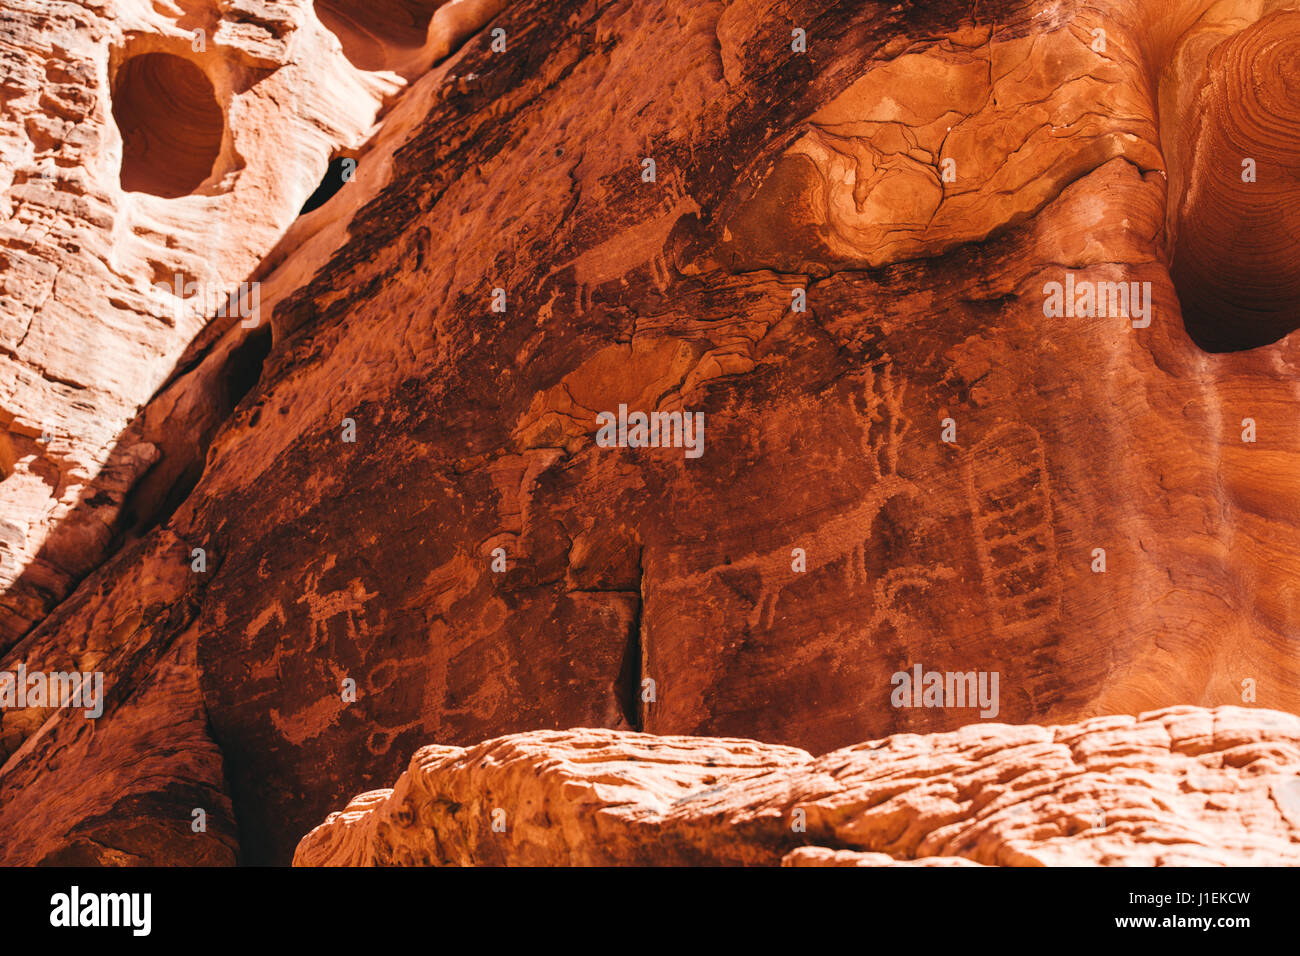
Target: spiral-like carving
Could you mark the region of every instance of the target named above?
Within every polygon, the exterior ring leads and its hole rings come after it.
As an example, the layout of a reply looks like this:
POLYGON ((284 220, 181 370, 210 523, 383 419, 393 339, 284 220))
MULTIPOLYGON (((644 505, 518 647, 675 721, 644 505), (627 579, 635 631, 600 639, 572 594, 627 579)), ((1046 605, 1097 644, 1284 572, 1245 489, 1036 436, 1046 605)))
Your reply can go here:
POLYGON ((1170 198, 1178 204, 1173 272, 1188 332, 1202 347, 1212 351, 1240 350, 1273 342, 1300 326, 1300 269, 1296 268, 1297 245, 1300 241, 1300 13, 1280 12, 1267 17, 1219 45, 1210 56, 1189 131, 1185 195, 1170 198))

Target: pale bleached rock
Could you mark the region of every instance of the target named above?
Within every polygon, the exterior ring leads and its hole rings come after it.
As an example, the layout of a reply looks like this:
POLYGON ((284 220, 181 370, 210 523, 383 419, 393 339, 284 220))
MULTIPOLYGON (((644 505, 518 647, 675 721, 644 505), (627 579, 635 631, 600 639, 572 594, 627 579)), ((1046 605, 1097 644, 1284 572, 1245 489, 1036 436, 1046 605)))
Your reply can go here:
MULTIPOLYGON (((3 7, 6 46, 0 102, 0 512, 0 650, 6 650, 103 559, 123 527, 161 517, 139 512, 197 478, 212 431, 241 396, 219 382, 190 390, 187 405, 208 407, 197 422, 175 414, 166 436, 147 435, 135 417, 161 387, 220 339, 219 358, 252 339, 264 355, 274 301, 246 291, 240 305, 259 316, 217 317, 228 294, 264 277, 266 261, 338 154, 357 154, 408 79, 385 64, 350 62, 327 3, 296 0, 271 5, 245 0, 191 6, 128 0, 110 6, 58 3, 7 0, 3 7), (127 495, 145 478, 161 490, 130 502, 127 495)), ((371 41, 384 47, 380 61, 398 56, 402 37, 393 24, 405 16, 418 36, 410 75, 422 75, 503 7, 501 0, 402 3, 371 41)), ((248 368, 211 361, 209 367, 218 378, 247 375, 248 368)), ((383 22, 377 11, 366 10, 367 23, 383 22)))
POLYGON ((981 865, 961 857, 928 857, 915 860, 898 860, 885 854, 844 850, 833 850, 823 847, 804 847, 791 851, 782 858, 781 865, 788 867, 842 867, 977 866, 981 865))
POLYGON ((338 40, 315 19, 309 0, 246 9, 239 3, 214 4, 200 16, 169 4, 132 0, 104 5, 10 0, 3 5, 6 56, 0 110, 0 425, 8 451, 0 485, 0 512, 6 528, 0 560, 0 650, 8 648, 105 556, 129 490, 161 457, 157 446, 126 430, 230 292, 250 277, 320 181, 332 152, 361 145, 394 82, 354 70, 338 52, 338 40))
POLYGON ((901 734, 813 758, 801 751, 733 739, 666 737, 601 730, 544 731, 508 736, 468 748, 428 747, 419 750, 393 789, 363 793, 301 840, 294 865, 638 865, 732 864, 805 866, 958 865, 1300 865, 1300 718, 1276 712, 1227 707, 1211 710, 1183 707, 1132 717, 1099 718, 1066 727, 979 725, 928 736, 901 734))

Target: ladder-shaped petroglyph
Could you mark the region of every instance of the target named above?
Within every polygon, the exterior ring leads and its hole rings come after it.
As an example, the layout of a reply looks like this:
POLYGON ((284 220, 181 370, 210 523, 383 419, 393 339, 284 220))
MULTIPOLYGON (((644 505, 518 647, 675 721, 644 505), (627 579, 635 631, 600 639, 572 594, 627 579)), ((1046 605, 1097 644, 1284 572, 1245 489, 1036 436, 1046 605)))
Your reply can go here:
POLYGON ((857 504, 806 530, 795 532, 780 544, 734 562, 681 578, 687 588, 706 588, 721 575, 753 572, 759 579, 759 595, 747 620, 750 630, 772 628, 780 596, 798 575, 792 568, 792 550, 797 546, 805 551, 805 573, 813 573, 842 562, 845 588, 854 595, 871 583, 875 610, 869 626, 896 619, 895 602, 900 591, 909 587, 927 587, 938 580, 952 578, 956 573, 948 567, 920 564, 886 568, 873 582, 866 565, 873 524, 886 504, 897 497, 920 498, 920 488, 899 473, 899 452, 911 425, 904 413, 905 382, 896 376, 892 362, 886 359, 878 367, 867 367, 853 409, 861 425, 860 446, 864 455, 863 496, 857 504))
POLYGON ((1059 619, 1062 601, 1062 579, 1054 530, 1050 483, 1042 440, 1037 431, 1023 423, 1002 423, 975 445, 966 465, 967 492, 973 524, 975 547, 995 629, 998 633, 1019 633, 1042 630, 1059 619))

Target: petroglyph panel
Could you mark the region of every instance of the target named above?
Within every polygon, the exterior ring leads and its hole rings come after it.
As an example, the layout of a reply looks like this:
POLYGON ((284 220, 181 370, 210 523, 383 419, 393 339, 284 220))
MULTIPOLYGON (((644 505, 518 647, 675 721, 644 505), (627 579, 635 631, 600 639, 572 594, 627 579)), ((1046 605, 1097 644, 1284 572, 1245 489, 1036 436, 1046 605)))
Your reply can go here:
POLYGON ((1057 621, 1061 615, 1062 582, 1054 528, 1050 481, 1042 438, 1033 427, 1020 423, 1001 423, 975 445, 966 466, 967 490, 976 547, 985 592, 995 629, 1004 634, 1038 632, 1057 621))

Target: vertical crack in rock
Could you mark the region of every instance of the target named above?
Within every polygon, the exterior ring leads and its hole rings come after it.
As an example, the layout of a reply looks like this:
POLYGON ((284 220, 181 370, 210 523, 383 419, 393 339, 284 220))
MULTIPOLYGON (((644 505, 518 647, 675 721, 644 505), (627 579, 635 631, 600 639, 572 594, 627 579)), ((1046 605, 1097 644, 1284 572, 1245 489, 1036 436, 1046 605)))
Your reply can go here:
POLYGON ((644 546, 638 548, 636 603, 631 620, 628 625, 626 643, 617 682, 619 704, 624 719, 632 729, 639 732, 646 728, 646 708, 642 699, 642 681, 645 676, 646 651, 644 646, 645 632, 644 610, 645 597, 644 546))

